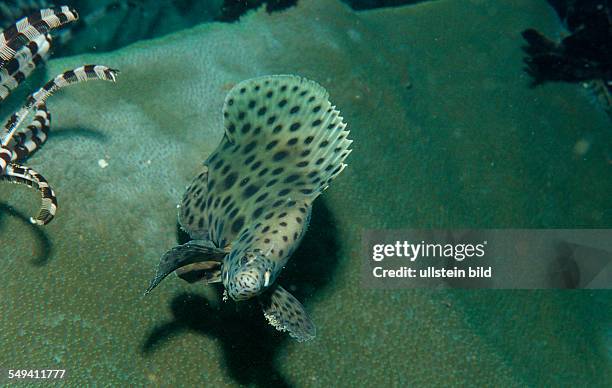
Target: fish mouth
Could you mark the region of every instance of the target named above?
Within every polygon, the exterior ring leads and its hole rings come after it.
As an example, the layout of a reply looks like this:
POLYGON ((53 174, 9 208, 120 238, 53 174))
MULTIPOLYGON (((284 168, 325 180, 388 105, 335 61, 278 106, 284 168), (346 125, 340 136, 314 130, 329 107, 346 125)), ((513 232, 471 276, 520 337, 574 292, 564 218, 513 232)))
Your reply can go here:
POLYGON ((230 287, 230 295, 233 299, 237 301, 244 300, 251 298, 258 295, 264 288, 265 278, 262 282, 262 278, 258 276, 253 276, 252 274, 244 273, 234 278, 234 287, 230 287))

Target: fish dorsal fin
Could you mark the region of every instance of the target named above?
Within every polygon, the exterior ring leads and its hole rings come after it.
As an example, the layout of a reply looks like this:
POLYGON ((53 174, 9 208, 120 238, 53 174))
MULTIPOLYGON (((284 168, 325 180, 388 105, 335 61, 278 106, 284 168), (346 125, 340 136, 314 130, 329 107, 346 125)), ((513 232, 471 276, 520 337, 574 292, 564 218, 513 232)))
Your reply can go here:
POLYGON ((239 83, 231 90, 226 98, 223 111, 226 140, 234 146, 229 147, 244 164, 249 175, 256 177, 262 174, 266 181, 267 189, 282 197, 287 195, 294 199, 306 197, 313 199, 340 173, 345 166, 343 162, 350 152, 349 146, 353 142, 347 139, 348 132, 339 111, 330 102, 326 90, 317 83, 295 75, 275 75, 256 78, 239 83))
MULTIPOLYGON (((220 247, 225 247, 250 228, 270 218, 284 206, 310 203, 345 166, 343 162, 350 152, 349 147, 352 141, 347 139, 348 132, 342 118, 329 101, 327 92, 317 83, 291 74, 256 78, 239 83, 229 92, 223 108, 225 135, 220 144, 205 162, 206 171, 195 179, 185 195, 182 206, 181 224, 195 237, 200 238, 206 232, 210 240, 220 247)), ((255 230, 251 235, 243 235, 248 244, 258 237, 255 230)))

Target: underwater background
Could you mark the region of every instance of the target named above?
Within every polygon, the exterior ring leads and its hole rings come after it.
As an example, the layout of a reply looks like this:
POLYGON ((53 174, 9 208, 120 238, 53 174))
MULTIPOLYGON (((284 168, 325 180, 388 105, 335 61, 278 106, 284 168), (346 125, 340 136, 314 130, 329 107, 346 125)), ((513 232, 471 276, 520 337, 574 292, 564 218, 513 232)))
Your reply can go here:
POLYGON ((535 86, 525 70, 522 31, 532 27, 550 37, 562 37, 565 29, 547 1, 443 0, 389 3, 392 7, 338 0, 302 0, 295 2, 252 2, 251 8, 220 1, 69 2, 83 17, 110 3, 109 13, 73 31, 70 38, 0 106, 2 119, 14 112, 29 94, 54 75, 89 62, 120 69, 116 85, 98 82, 71 87, 48 100, 53 119, 49 142, 27 162, 51 182, 60 202, 57 218, 45 228, 31 225, 28 220, 41 201, 37 192, 3 182, 0 189, 0 369, 66 368, 66 384, 217 386, 339 386, 367 385, 610 386, 612 382, 612 292, 585 290, 372 290, 361 287, 361 232, 366 229, 419 228, 612 228, 612 124, 605 109, 582 84, 550 82, 535 86), (314 204, 310 230, 278 280, 303 303, 317 327, 317 338, 300 344, 266 324, 256 303, 223 303, 216 287, 189 284, 172 277, 147 297, 142 296, 163 252, 185 239, 177 230, 176 207, 186 187, 223 136, 221 108, 227 92, 241 80, 268 74, 298 74, 321 83, 342 113, 354 140, 347 168, 314 204))

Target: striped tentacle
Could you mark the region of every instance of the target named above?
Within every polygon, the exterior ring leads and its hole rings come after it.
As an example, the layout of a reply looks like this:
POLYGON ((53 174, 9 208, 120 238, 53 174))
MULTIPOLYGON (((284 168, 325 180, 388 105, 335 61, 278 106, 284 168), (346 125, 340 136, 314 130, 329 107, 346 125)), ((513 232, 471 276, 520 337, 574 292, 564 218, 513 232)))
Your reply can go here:
POLYGON ((31 124, 27 126, 25 130, 17 130, 8 145, 9 149, 13 150, 12 161, 17 162, 22 161, 33 154, 36 150, 42 146, 47 139, 50 125, 51 116, 47 109, 46 104, 42 103, 36 107, 31 124))
POLYGON ((30 187, 38 189, 41 194, 41 207, 36 217, 31 217, 29 222, 39 225, 46 225, 52 220, 55 215, 57 208, 57 200, 53 191, 44 177, 30 168, 14 164, 9 164, 6 168, 4 175, 0 175, 0 179, 11 183, 24 184, 30 187))
POLYGON ((49 8, 40 10, 29 16, 21 19, 16 23, 5 30, 0 35, 0 68, 5 67, 6 63, 12 59, 21 48, 37 38, 38 36, 46 34, 53 29, 78 19, 78 14, 72 9, 66 6, 62 6, 57 8, 49 8))
POLYGON ((17 20, 25 16, 29 15, 38 10, 52 6, 47 0, 14 0, 12 1, 0 1, 0 27, 5 28, 9 27, 12 23, 12 21, 17 20))
POLYGON ((102 65, 86 65, 75 69, 67 71, 51 80, 44 86, 29 97, 25 105, 8 119, 4 127, 2 144, 5 145, 9 143, 19 127, 24 120, 32 110, 32 108, 44 104, 49 97, 56 92, 64 87, 74 84, 90 80, 103 80, 115 82, 118 71, 102 65))
POLYGON ((57 76, 36 92, 31 95, 25 105, 31 107, 43 103, 53 94, 62 88, 70 85, 91 80, 104 80, 114 82, 119 71, 102 65, 86 65, 75 69, 67 71, 57 76))
POLYGON ((2 176, 6 170, 7 166, 9 165, 11 161, 13 156, 13 152, 7 147, 3 146, 0 146, 0 176, 2 176))
POLYGON ((10 93, 29 76, 32 71, 46 60, 48 56, 51 43, 51 37, 48 33, 38 37, 20 49, 14 57, 6 63, 4 68, 0 69, 0 102, 7 98, 10 93))

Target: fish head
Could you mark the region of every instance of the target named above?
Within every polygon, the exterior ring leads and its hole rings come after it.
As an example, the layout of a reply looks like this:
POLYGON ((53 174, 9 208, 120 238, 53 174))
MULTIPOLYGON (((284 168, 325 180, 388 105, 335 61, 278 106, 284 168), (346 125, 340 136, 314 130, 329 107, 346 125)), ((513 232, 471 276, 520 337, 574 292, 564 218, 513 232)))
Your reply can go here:
POLYGON ((222 276, 225 288, 232 299, 236 301, 249 299, 258 295, 265 291, 275 281, 275 267, 273 262, 266 253, 258 249, 247 249, 232 251, 228 257, 227 263, 224 267, 222 276))

